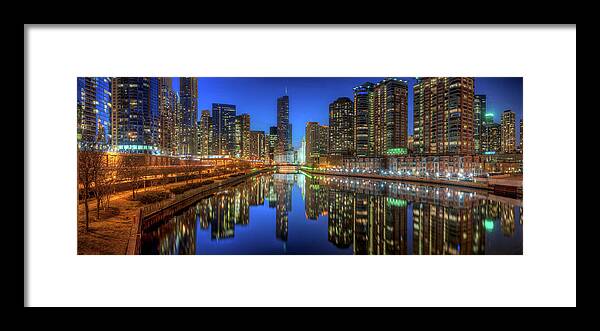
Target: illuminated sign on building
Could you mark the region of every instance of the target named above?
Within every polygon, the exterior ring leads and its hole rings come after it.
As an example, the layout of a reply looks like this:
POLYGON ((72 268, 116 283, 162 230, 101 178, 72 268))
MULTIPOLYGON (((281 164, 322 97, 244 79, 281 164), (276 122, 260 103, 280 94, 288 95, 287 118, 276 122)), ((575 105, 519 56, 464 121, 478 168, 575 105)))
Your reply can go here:
POLYGON ((394 198, 388 197, 387 200, 387 204, 390 206, 401 207, 405 207, 407 206, 407 202, 406 200, 394 198))
POLYGON ((397 148, 391 148, 387 150, 386 154, 389 155, 406 155, 408 151, 407 152, 407 148, 401 147, 397 148))

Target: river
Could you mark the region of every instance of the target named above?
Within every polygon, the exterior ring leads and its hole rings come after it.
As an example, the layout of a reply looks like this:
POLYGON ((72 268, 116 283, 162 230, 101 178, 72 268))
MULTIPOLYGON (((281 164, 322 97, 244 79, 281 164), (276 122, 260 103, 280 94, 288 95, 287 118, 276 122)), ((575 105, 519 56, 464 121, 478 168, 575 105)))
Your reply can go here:
POLYGON ((300 174, 264 174, 253 177, 235 186, 226 188, 212 196, 198 201, 195 205, 147 230, 142 235, 141 254, 167 255, 172 254, 202 255, 207 254, 292 254, 425 255, 518 255, 523 254, 522 205, 521 200, 493 197, 486 192, 454 187, 440 187, 400 182, 327 176, 300 174))

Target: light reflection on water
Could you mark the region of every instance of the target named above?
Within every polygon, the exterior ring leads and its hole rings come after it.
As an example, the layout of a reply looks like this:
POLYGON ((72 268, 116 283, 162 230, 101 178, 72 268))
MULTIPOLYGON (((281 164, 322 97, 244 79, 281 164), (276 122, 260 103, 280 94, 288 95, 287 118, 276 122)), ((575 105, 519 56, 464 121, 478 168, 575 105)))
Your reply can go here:
POLYGON ((158 226, 148 230, 142 235, 142 254, 400 254, 522 254, 522 208, 519 200, 489 198, 486 193, 457 188, 425 186, 406 183, 327 176, 308 177, 302 174, 273 174, 254 177, 236 186, 228 188, 208 198, 200 200, 197 204, 158 226))

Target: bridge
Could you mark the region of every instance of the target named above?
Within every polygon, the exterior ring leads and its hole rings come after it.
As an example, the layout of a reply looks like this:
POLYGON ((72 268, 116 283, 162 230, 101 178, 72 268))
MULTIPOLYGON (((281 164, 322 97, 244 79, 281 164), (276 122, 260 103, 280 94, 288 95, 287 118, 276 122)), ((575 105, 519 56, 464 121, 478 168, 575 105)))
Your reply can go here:
POLYGON ((298 165, 290 164, 280 164, 276 166, 277 170, 277 173, 292 174, 299 173, 299 167, 298 165))

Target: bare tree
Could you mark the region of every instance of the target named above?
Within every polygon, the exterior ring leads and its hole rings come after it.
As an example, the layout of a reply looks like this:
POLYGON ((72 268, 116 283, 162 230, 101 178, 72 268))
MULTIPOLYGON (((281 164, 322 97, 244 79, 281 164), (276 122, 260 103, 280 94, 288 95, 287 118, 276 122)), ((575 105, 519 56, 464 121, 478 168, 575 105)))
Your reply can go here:
POLYGON ((144 175, 145 170, 144 166, 145 162, 143 158, 137 155, 127 155, 123 157, 122 162, 121 173, 123 178, 129 179, 132 185, 132 199, 135 199, 135 193, 140 181, 144 175))
POLYGON ((116 185, 121 179, 119 175, 122 173, 121 168, 123 163, 122 158, 118 157, 111 159, 110 160, 108 154, 106 161, 101 169, 101 171, 98 182, 96 185, 96 189, 99 195, 98 200, 98 206, 102 205, 103 209, 106 210, 110 207, 110 198, 116 191, 116 185))
POLYGON ((185 160, 183 166, 183 170, 185 174, 186 179, 186 183, 189 183, 190 180, 192 180, 197 167, 194 164, 192 160, 185 160))
POLYGON ((83 147, 78 150, 78 164, 77 168, 78 172, 78 180, 83 189, 83 196, 85 212, 86 231, 89 231, 89 209, 88 200, 91 194, 93 188, 96 184, 102 163, 103 160, 102 153, 97 150, 97 147, 93 146, 83 147))

